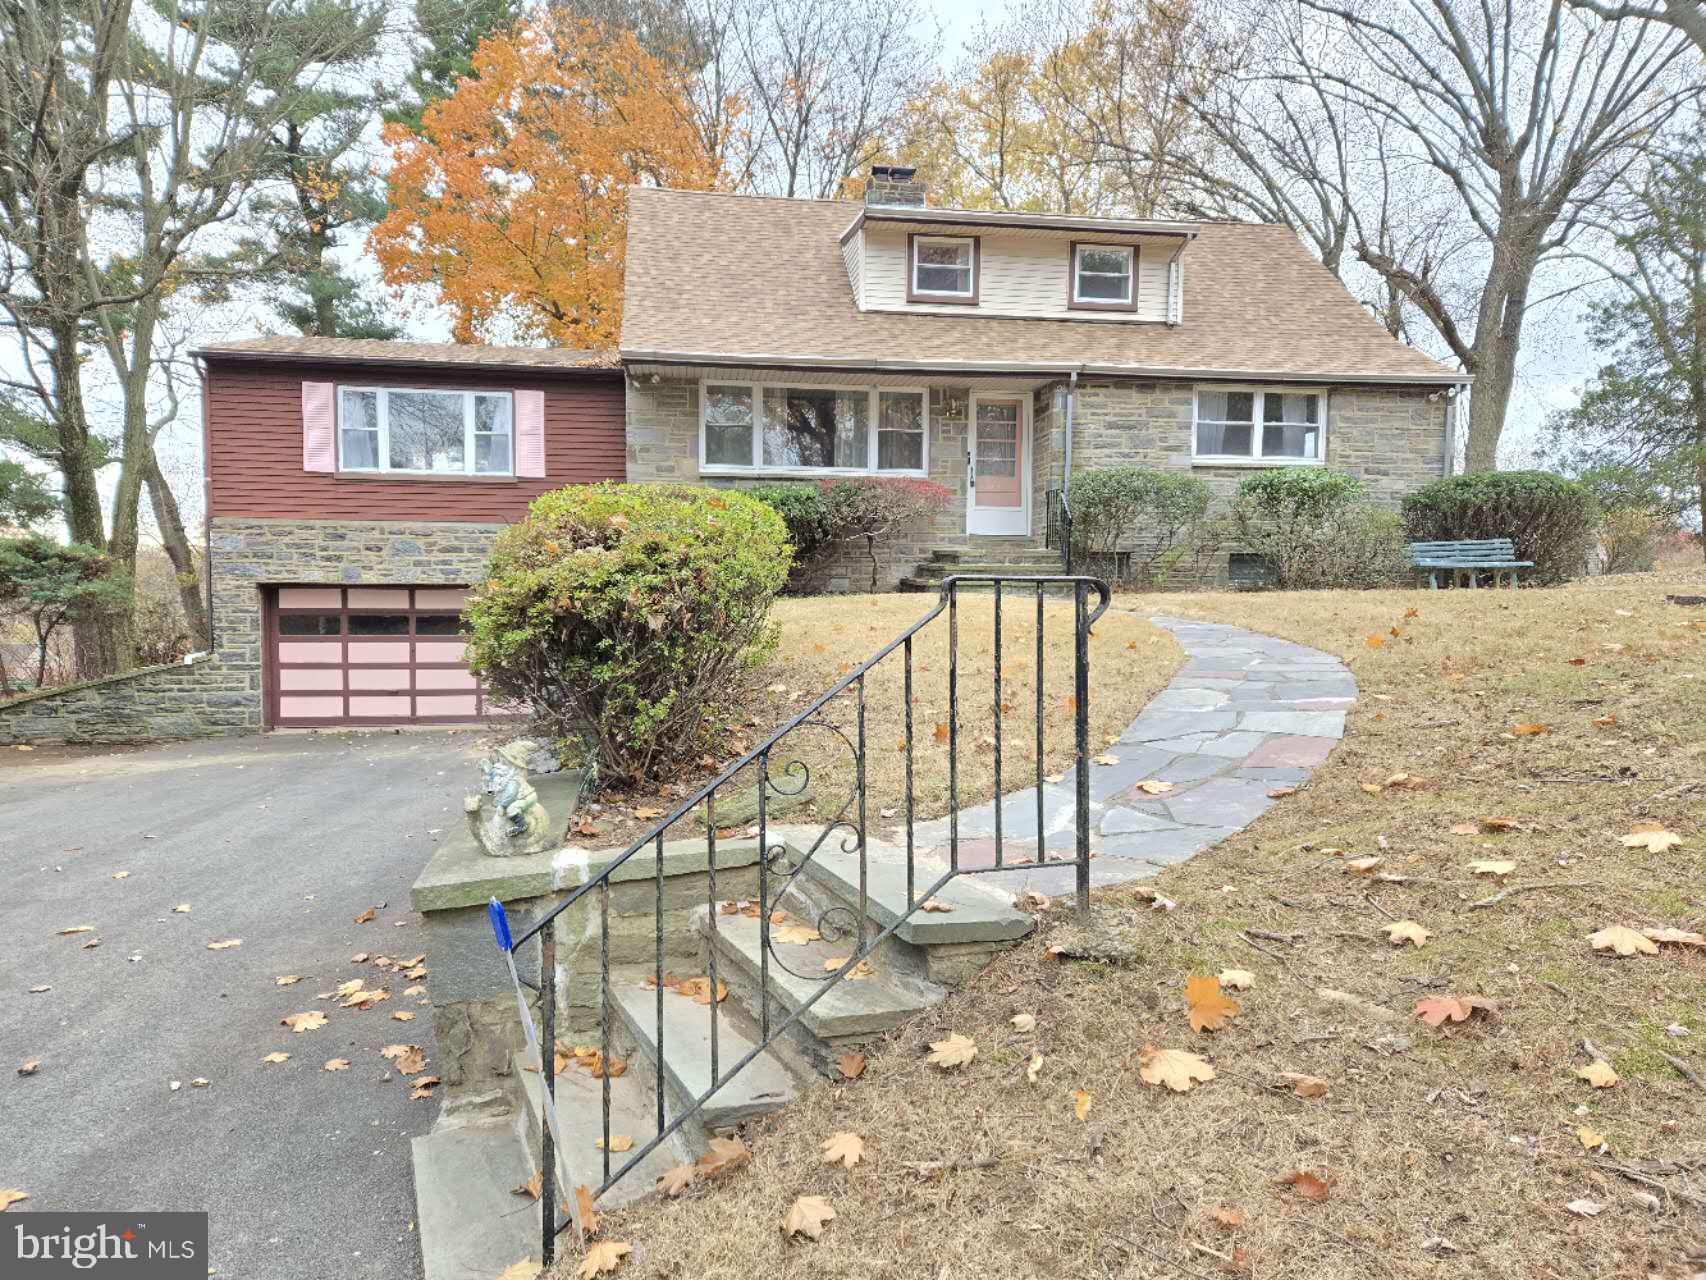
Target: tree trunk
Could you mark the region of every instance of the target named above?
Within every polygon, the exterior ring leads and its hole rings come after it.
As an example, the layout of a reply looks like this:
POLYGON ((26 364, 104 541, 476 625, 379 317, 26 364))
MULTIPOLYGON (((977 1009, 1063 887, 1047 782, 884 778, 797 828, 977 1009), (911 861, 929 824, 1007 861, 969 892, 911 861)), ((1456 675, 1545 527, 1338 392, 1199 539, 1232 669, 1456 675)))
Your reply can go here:
POLYGON ((1469 367, 1475 379, 1471 387, 1469 425, 1465 464, 1466 473, 1494 471, 1513 386, 1530 285, 1538 253, 1521 244, 1514 248, 1495 244, 1495 256, 1482 297, 1469 367))
POLYGON ((211 643, 207 608, 202 595, 202 582, 176 499, 161 472, 151 443, 147 451, 145 480, 152 510, 173 569, 188 632, 194 645, 207 647, 211 643))

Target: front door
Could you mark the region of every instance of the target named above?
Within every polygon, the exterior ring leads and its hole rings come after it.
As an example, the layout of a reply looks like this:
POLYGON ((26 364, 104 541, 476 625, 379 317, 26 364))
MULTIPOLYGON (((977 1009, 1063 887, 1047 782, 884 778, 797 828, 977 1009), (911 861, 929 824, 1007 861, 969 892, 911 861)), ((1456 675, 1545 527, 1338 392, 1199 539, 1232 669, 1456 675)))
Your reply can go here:
POLYGON ((1029 533, 1028 489, 1028 455, 1022 399, 979 399, 974 402, 974 420, 969 465, 968 534, 1021 535, 1029 533))

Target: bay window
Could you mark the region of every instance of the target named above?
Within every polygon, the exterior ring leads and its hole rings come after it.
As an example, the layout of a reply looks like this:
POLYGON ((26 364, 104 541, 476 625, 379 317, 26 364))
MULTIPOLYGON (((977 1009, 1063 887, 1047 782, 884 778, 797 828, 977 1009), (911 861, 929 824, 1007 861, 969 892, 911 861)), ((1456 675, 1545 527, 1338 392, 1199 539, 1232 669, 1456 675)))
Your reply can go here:
POLYGON ((701 396, 701 466, 705 472, 852 473, 925 474, 927 469, 926 394, 923 390, 856 389, 746 384, 706 383, 701 396))
POLYGON ((1326 395, 1322 390, 1254 387, 1200 387, 1196 390, 1193 455, 1199 461, 1301 465, 1322 462, 1324 454, 1324 426, 1326 395))
POLYGON ((513 475, 513 401, 510 393, 340 386, 337 402, 339 470, 432 475, 513 475))

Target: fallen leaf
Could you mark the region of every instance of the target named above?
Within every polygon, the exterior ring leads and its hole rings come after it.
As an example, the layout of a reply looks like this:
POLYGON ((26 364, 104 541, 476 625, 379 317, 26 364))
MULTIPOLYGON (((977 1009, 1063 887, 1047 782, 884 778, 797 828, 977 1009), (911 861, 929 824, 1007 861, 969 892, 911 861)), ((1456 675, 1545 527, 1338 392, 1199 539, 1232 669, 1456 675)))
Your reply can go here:
POLYGON ((350 1060, 343 1058, 334 1058, 326 1061, 323 1065, 323 1071, 333 1072, 347 1070, 350 1065, 350 1060))
POLYGON ((1314 1202, 1322 1202, 1328 1199, 1334 1179, 1324 1178, 1305 1170, 1296 1170, 1282 1180, 1282 1184, 1291 1186, 1301 1198, 1314 1202))
POLYGON ((542 1196, 543 1180, 542 1171, 536 1170, 528 1180, 511 1188, 511 1194, 531 1200, 536 1201, 542 1196))
POLYGON ((1223 988, 1229 988, 1242 991, 1250 989, 1254 983, 1254 975, 1249 971, 1238 969, 1229 969, 1221 972, 1218 976, 1218 981, 1223 988))
POLYGON ((376 917, 376 908, 370 907, 359 913, 352 922, 358 925, 370 922, 376 917))
POLYGON ((1294 786, 1278 786, 1268 789, 1267 794, 1268 798, 1276 799, 1285 798, 1295 794, 1298 788, 1294 786))
POLYGON ((172 908, 173 913, 186 914, 192 912, 192 904, 188 903, 180 903, 172 908))
POLYGON ((1033 1051, 1026 1068, 1026 1075, 1028 1083, 1035 1085, 1040 1077, 1040 1072, 1045 1062, 1045 1056, 1039 1052, 1033 1051))
POLYGON ((1369 783, 1362 783, 1359 788, 1364 792, 1370 794, 1380 794, 1383 789, 1379 784, 1369 783))
POLYGON ((1427 997, 1418 1002, 1413 1011, 1414 1015, 1419 1017, 1429 1026, 1438 1027, 1448 1020, 1455 1023, 1464 1021, 1478 1010, 1492 1012, 1497 1006, 1482 997, 1427 997))
POLYGON ((241 939, 227 939, 229 940, 217 941, 208 943, 206 949, 213 950, 221 950, 239 947, 243 944, 241 939))
POLYGON ((58 931, 59 936, 68 936, 92 932, 95 926, 80 925, 62 929, 58 931))
POLYGON ((1221 992, 1219 978, 1208 975, 1193 975, 1186 978, 1185 997, 1190 1024, 1198 1032, 1219 1030, 1227 1019, 1240 1013, 1241 1005, 1221 992))
POLYGON ((276 1051, 265 1055, 262 1059, 263 1063, 272 1064, 282 1063, 286 1061, 291 1057, 290 1053, 281 1051, 276 1051))
POLYGON ((1408 941, 1418 948, 1422 946, 1433 936, 1432 932, 1421 926, 1417 922, 1405 919, 1393 922, 1382 926, 1392 944, 1398 947, 1408 941))
POLYGON ((39 1070, 41 1065, 40 1060, 31 1060, 23 1063, 16 1069, 16 1074, 20 1076, 30 1076, 36 1074, 39 1070))
POLYGON ((1595 951, 1609 950, 1620 956, 1629 957, 1637 953, 1658 954, 1658 944, 1634 929, 1615 924, 1590 935, 1589 942, 1595 951))
POLYGON ((642 821, 651 821, 663 816, 665 812, 663 808, 648 807, 637 807, 632 810, 632 814, 635 819, 642 821))
POLYGON ((1426 779, 1406 772, 1397 772, 1388 777, 1383 785, 1388 788, 1410 790, 1424 789, 1428 785, 1426 779))
POLYGON ((1621 838, 1621 842, 1624 846, 1634 848, 1639 847, 1654 853, 1663 853, 1683 843, 1682 838, 1676 834, 1665 829, 1658 823, 1642 823, 1636 825, 1631 833, 1621 838))
POLYGON ((1596 1216, 1602 1212, 1603 1206, 1589 1199, 1581 1198, 1567 1203, 1565 1207, 1568 1211, 1578 1216, 1589 1217, 1596 1216))
POLYGON ((1221 1205, 1211 1212, 1210 1217, 1218 1224, 1229 1229, 1243 1224, 1243 1216, 1238 1210, 1229 1206, 1221 1205))
POLYGON ((1120 764, 1120 758, 1111 754, 1104 753, 1093 757, 1093 763, 1100 766, 1110 766, 1120 764))
POLYGON ((413 1020, 416 1016, 413 1012, 400 1010, 391 1012, 390 1017, 394 1020, 405 1022, 413 1020))
POLYGON ((843 1131, 832 1134, 821 1143, 823 1163, 829 1164, 840 1163, 846 1168, 852 1168, 864 1158, 864 1139, 856 1133, 843 1131))
POLYGON ((861 1076, 866 1068, 867 1061, 864 1055, 852 1052, 845 1052, 840 1055, 837 1061, 838 1068, 845 1079, 856 1079, 861 1076))
POLYGON ((1519 736, 1532 736, 1547 733, 1548 726, 1541 724, 1519 724, 1512 726, 1510 732, 1519 736))
POLYGON ((818 930, 805 925, 790 925, 772 930, 771 937, 774 942, 789 945, 801 945, 820 940, 821 936, 818 930))
POLYGON ((281 1023, 291 1028, 293 1032, 300 1033, 320 1028, 326 1024, 327 1018, 324 1012, 317 1010, 311 1010, 281 1018, 281 1023))
POLYGON ((1079 1121, 1085 1121, 1088 1113, 1093 1103, 1093 1095, 1087 1090, 1075 1090, 1072 1095, 1074 1102, 1074 1113, 1079 1121))
POLYGON ((1216 1077, 1213 1068, 1200 1056, 1184 1051, 1144 1046, 1139 1055, 1139 1076, 1147 1083, 1164 1086, 1176 1092, 1189 1091, 1197 1082, 1205 1082, 1216 1077))
POLYGON ((1511 874, 1516 868, 1517 864, 1513 861, 1495 860, 1474 860, 1468 864, 1472 874, 1486 876, 1502 877, 1511 874))
POLYGON ((0 1188, 0 1212, 6 1211, 11 1205, 29 1198, 28 1193, 21 1190, 0 1188))
POLYGON ((405 1076, 417 1075, 426 1068, 427 1060, 424 1052, 419 1046, 405 1046, 405 1052, 395 1058, 394 1064, 398 1072, 405 1076))
POLYGON ((938 743, 945 743, 949 740, 950 733, 948 724, 944 722, 938 722, 934 728, 934 740, 938 743))
POLYGON ((664 1195, 672 1198, 678 1196, 700 1177, 699 1167, 693 1163, 670 1168, 656 1178, 656 1187, 664 1195))
POLYGON ((296 984, 302 980, 300 975, 283 975, 275 978, 275 986, 288 986, 296 984))
POLYGON ((52 990, 51 984, 44 984, 31 987, 28 993, 35 994, 47 993, 52 990))
POLYGON ((1312 1075, 1290 1072, 1282 1072, 1277 1079, 1290 1086, 1295 1095, 1302 1098, 1315 1098, 1324 1096, 1329 1092, 1330 1086, 1328 1081, 1312 1075))
POLYGON ((1575 1075, 1596 1088, 1610 1088, 1617 1084, 1619 1077, 1610 1064, 1602 1059, 1597 1059, 1589 1065, 1575 1069, 1575 1075))
POLYGON ((431 1090, 441 1082, 440 1076, 422 1076, 416 1078, 411 1082, 414 1087, 409 1096, 410 1100, 424 1099, 431 1096, 431 1090))
POLYGON ((928 1056, 927 1062, 944 1070, 967 1065, 976 1057, 977 1049, 974 1040, 954 1031, 946 1039, 929 1044, 932 1051, 928 1056))
POLYGON ((1135 784, 1135 789, 1150 795, 1156 795, 1165 794, 1175 789, 1175 784, 1165 781, 1153 779, 1146 779, 1135 784))
POLYGON ((921 909, 928 913, 951 913, 954 909, 953 905, 932 896, 921 904, 921 909))
POLYGON ((1013 895, 1013 905, 1018 909, 1033 914, 1045 913, 1050 909, 1052 902, 1048 895, 1032 890, 1020 895, 1013 895))
POLYGON ((835 1211, 822 1196, 800 1196, 794 1202, 782 1221, 781 1228, 785 1235, 789 1237, 802 1234, 814 1240, 820 1238, 826 1224, 836 1216, 835 1211))
POLYGON ((1518 828, 1520 824, 1518 819, 1512 817, 1497 816, 1480 818, 1480 827, 1489 832, 1500 832, 1513 830, 1518 828))
POLYGON ((1616 714, 1608 714, 1608 715, 1594 718, 1591 722, 1595 727, 1610 727, 1615 726, 1618 722, 1616 714))
POLYGON ((1644 936, 1653 942, 1702 947, 1706 947, 1706 934, 1670 927, 1663 928, 1646 928, 1641 931, 1644 936))
POLYGON ((1584 1125, 1579 1127, 1576 1132, 1579 1140, 1586 1150, 1593 1151, 1606 1144, 1606 1137, 1589 1127, 1584 1125))
POLYGON ((576 1274, 579 1280, 591 1280, 598 1275, 614 1272, 624 1259, 632 1253, 632 1246, 629 1242, 601 1241, 593 1244, 581 1262, 576 1274))
POLYGON ((750 1151, 739 1137, 714 1137, 709 1140, 706 1151, 696 1163, 700 1175, 706 1178, 713 1178, 735 1170, 749 1163, 751 1156, 750 1151))
POLYGON ((1382 857, 1375 855, 1346 860, 1343 865, 1347 872, 1354 874, 1369 874, 1384 861, 1382 857))
POLYGON ((1010 1022, 1015 1029, 1022 1033, 1029 1033, 1035 1030, 1036 1024, 1036 1018, 1032 1013, 1022 1012, 1011 1017, 1010 1022))
POLYGON ((1382 647, 1385 643, 1386 637, 1383 635, 1371 633, 1365 637, 1365 642, 1368 647, 1377 649, 1382 647))
POLYGON ((1044 775, 1044 779, 1045 783, 1057 785, 1064 781, 1064 774, 1058 773, 1044 775))
MULTIPOLYGON (((633 1143, 632 1137, 628 1135, 611 1135, 608 1149, 614 1153, 622 1153, 632 1149, 633 1143)), ((595 1149, 601 1151, 606 1149, 606 1145, 602 1137, 595 1140, 594 1145, 595 1149)))

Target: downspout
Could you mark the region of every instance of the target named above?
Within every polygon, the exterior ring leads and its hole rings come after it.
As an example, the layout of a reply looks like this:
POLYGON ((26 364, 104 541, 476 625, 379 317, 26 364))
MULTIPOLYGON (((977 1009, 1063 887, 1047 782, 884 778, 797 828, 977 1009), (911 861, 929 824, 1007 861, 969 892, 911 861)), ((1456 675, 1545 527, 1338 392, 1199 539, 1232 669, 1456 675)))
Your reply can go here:
POLYGON ((1060 491, 1064 545, 1064 569, 1067 576, 1073 575, 1073 519, 1069 498, 1069 490, 1072 473, 1072 462, 1076 392, 1079 369, 1070 370, 1066 404, 1063 476, 1060 491))
POLYGON ((1457 444, 1457 406, 1460 387, 1455 385, 1445 391, 1445 426, 1444 477, 1451 478, 1455 472, 1457 444))
POLYGON ((1167 323, 1169 327, 1177 327, 1182 321, 1182 314, 1175 314, 1175 289, 1176 285, 1180 312, 1182 313, 1182 282, 1177 281, 1178 265, 1188 241, 1182 238, 1168 261, 1168 274, 1167 323))
POLYGON ((195 355, 194 360, 200 387, 200 411, 203 440, 203 481, 204 591, 206 600, 207 634, 205 639, 209 654, 217 650, 215 631, 216 624, 213 597, 213 578, 211 544, 211 444, 209 430, 208 371, 205 359, 195 355))

